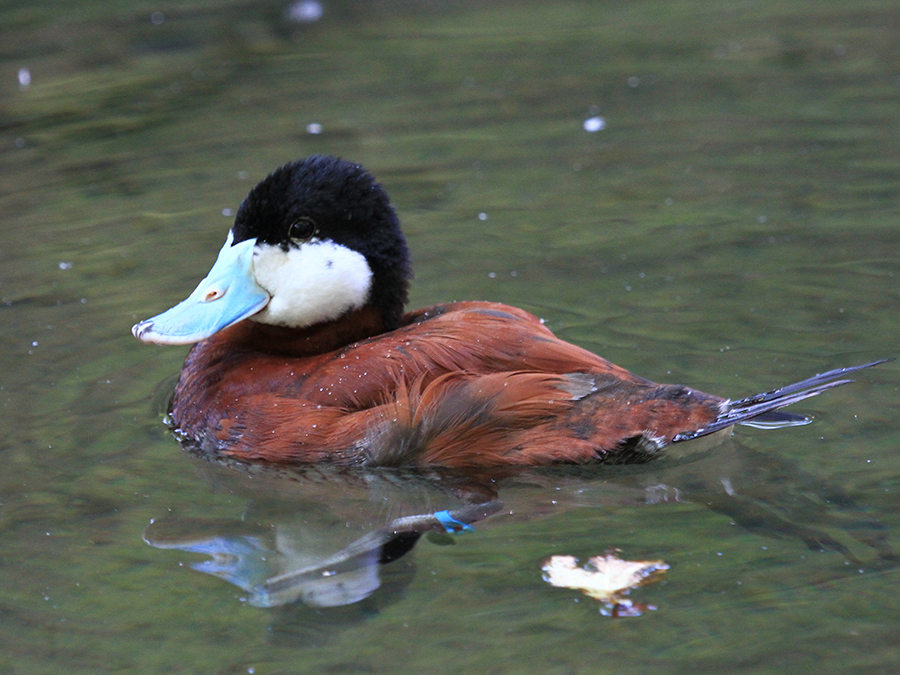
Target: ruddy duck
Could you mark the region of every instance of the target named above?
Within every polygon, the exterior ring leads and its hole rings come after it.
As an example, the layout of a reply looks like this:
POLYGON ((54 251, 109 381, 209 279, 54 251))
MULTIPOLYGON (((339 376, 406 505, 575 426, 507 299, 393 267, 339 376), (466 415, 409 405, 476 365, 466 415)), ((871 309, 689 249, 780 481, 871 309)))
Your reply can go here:
POLYGON ((406 467, 502 467, 601 462, 614 463, 647 461, 668 445, 729 431, 737 423, 768 427, 806 424, 810 419, 776 410, 848 382, 844 376, 874 363, 831 371, 780 389, 734 401, 676 385, 655 384, 583 349, 558 339, 538 318, 518 308, 489 302, 455 302, 404 313, 410 269, 407 246, 396 215, 382 186, 362 166, 327 156, 314 156, 281 167, 253 188, 240 207, 226 241, 207 277, 186 300, 160 315, 134 325, 133 334, 142 341, 160 344, 197 344, 190 350, 175 390, 170 417, 179 434, 206 452, 241 460, 288 464, 326 462, 344 465, 406 467))

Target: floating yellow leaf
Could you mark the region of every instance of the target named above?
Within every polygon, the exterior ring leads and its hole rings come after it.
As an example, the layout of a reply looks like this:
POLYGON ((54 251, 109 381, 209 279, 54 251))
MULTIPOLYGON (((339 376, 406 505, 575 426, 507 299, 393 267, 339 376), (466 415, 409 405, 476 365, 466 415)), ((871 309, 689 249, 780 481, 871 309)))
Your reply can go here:
POLYGON ((596 556, 589 559, 583 568, 577 566, 578 559, 572 556, 561 555, 553 556, 542 567, 544 579, 554 586, 579 590, 591 597, 613 606, 612 614, 616 616, 639 615, 641 610, 653 607, 636 605, 623 597, 632 589, 655 580, 670 567, 662 561, 628 561, 620 559, 613 552, 603 556, 596 556))

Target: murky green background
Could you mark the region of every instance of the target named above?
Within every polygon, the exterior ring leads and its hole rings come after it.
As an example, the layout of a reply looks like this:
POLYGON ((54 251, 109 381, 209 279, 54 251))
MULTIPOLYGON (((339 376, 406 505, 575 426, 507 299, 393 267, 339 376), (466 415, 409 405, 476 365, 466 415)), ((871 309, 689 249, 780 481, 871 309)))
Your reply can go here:
POLYGON ((385 570, 385 586, 363 604, 337 610, 251 608, 233 585, 189 569, 202 555, 151 548, 141 538, 151 519, 198 528, 241 524, 268 531, 282 523, 355 533, 406 508, 404 498, 335 483, 279 489, 186 458, 160 421, 185 349, 144 347, 130 336, 129 326, 183 298, 210 265, 230 223, 227 214, 261 176, 287 160, 322 151, 361 161, 387 186, 405 223, 416 265, 413 306, 456 299, 489 299, 521 305, 543 316, 559 334, 651 378, 739 397, 832 368, 896 354, 900 280, 900 7, 889 1, 533 2, 327 2, 315 23, 291 21, 286 2, 81 2, 0 4, 0 404, 0 673, 683 673, 884 673, 900 669, 896 550, 900 550, 897 365, 860 374, 856 383, 797 407, 818 417, 814 425, 774 432, 740 428, 732 442, 700 459, 508 487, 501 497, 513 514, 495 516, 447 547, 426 541, 385 570), (540 566, 550 554, 596 555, 616 546, 631 559, 664 559, 671 567, 664 582, 633 593, 659 608, 637 618, 611 620, 590 600, 542 582, 540 566), (589 133, 583 123, 599 115, 607 127, 589 133))

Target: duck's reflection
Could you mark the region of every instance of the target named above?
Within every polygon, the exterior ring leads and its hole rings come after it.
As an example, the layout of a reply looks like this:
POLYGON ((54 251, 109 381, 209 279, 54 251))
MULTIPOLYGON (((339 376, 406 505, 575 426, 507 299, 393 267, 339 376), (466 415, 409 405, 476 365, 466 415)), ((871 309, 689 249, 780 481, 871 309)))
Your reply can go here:
MULTIPOLYGON (((157 548, 177 549, 207 555, 211 559, 191 564, 193 569, 222 578, 244 590, 251 605, 273 607, 299 602, 312 607, 335 607, 359 603, 383 586, 383 567, 410 552, 423 535, 438 544, 492 516, 529 521, 579 506, 652 505, 672 501, 702 503, 730 517, 736 524, 763 535, 796 538, 814 549, 834 551, 849 562, 894 565, 900 558, 889 546, 883 526, 834 485, 803 472, 775 456, 755 452, 730 440, 710 452, 703 450, 697 456, 626 467, 568 467, 503 475, 417 474, 387 470, 354 470, 317 467, 300 470, 222 467, 205 462, 197 464, 207 480, 219 489, 247 497, 250 505, 241 519, 229 522, 170 518, 152 523, 144 533, 145 542, 157 548)), ((405 566, 406 574, 392 573, 394 591, 410 582, 412 567, 405 566)))
POLYGON ((466 531, 474 523, 487 517, 501 508, 499 500, 431 513, 398 518, 354 540, 344 547, 332 553, 315 531, 317 524, 309 521, 273 523, 269 532, 260 532, 261 526, 249 527, 243 522, 167 521, 154 522, 144 533, 144 541, 157 548, 171 548, 208 555, 212 559, 191 564, 193 569, 222 578, 248 592, 248 602, 254 606, 271 607, 300 601, 315 607, 331 607, 352 604, 369 597, 380 586, 379 567, 400 558, 412 549, 422 534, 466 531))
POLYGON ((231 521, 166 518, 154 521, 144 532, 143 539, 155 548, 176 549, 207 555, 211 559, 190 564, 193 569, 222 578, 247 592, 247 601, 254 606, 273 607, 300 601, 313 607, 333 607, 356 603, 370 596, 380 585, 379 568, 409 553, 423 534, 446 535, 471 529, 472 524, 497 512, 502 505, 490 492, 458 476, 419 476, 384 470, 358 471, 321 467, 293 470, 224 467, 204 462, 197 465, 205 478, 219 489, 247 497, 250 504, 240 520, 231 521))

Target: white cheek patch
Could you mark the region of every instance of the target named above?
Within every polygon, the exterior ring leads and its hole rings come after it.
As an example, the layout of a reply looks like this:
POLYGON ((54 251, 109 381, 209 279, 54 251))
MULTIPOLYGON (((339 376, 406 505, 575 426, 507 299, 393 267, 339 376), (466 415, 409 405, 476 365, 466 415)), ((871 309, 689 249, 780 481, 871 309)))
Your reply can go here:
POLYGON ((251 318, 263 323, 296 327, 303 327, 334 319, 353 309, 361 307, 366 303, 371 286, 372 273, 364 255, 328 240, 313 239, 297 248, 291 248, 286 252, 276 245, 259 244, 254 248, 253 269, 256 282, 271 295, 267 307, 251 318))

